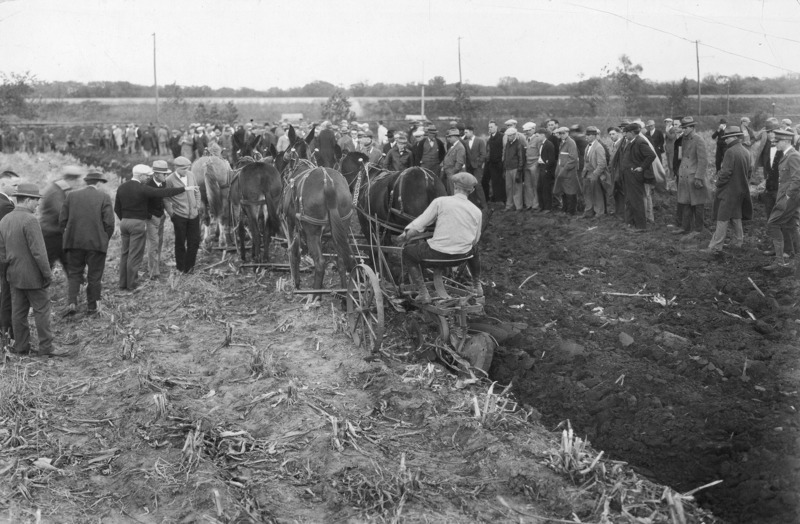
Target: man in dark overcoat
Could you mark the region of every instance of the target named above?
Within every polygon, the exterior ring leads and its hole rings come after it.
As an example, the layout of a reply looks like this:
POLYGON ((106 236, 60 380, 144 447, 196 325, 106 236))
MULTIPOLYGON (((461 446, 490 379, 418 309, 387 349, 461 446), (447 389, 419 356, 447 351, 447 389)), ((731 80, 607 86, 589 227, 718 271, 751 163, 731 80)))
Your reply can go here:
POLYGON ((790 130, 778 129, 774 131, 777 148, 784 153, 778 167, 779 177, 779 185, 776 201, 767 223, 767 233, 773 242, 775 257, 775 261, 763 269, 770 271, 786 267, 791 265, 784 261, 784 251, 798 253, 800 248, 800 153, 791 146, 795 136, 790 130))
POLYGON ((316 147, 319 151, 316 155, 319 167, 324 167, 333 168, 338 157, 337 152, 337 144, 335 134, 330 128, 331 122, 326 120, 319 125, 319 132, 316 138, 316 147))
MULTIPOLYGON (((0 261, 0 331, 4 336, 13 339, 12 323, 11 294, 9 285, 6 276, 7 266, 1 259, 0 261)), ((14 192, 20 181, 20 177, 15 172, 7 170, 0 174, 0 220, 15 209, 15 204, 9 195, 14 192)))
POLYGON ((710 194, 710 178, 708 174, 707 151, 703 138, 695 131, 696 122, 690 115, 681 119, 681 126, 682 130, 680 166, 678 171, 677 198, 679 213, 682 217, 681 228, 674 230, 673 234, 693 234, 701 233, 704 228, 704 216, 705 204, 712 202, 710 194))
POLYGON ((68 302, 66 314, 74 314, 77 310, 78 293, 83 279, 84 267, 87 271, 87 314, 96 314, 102 290, 102 281, 108 244, 114 232, 115 222, 111 197, 100 188, 108 181, 102 173, 94 171, 84 176, 85 188, 68 193, 60 214, 60 226, 63 231, 64 242, 63 246, 66 256, 68 285, 67 294, 68 302))
POLYGON ((61 209, 66 198, 67 193, 79 186, 81 179, 85 174, 85 170, 78 166, 65 166, 62 171, 60 180, 56 180, 47 186, 42 194, 39 220, 46 247, 48 258, 51 268, 55 265, 56 261, 60 261, 66 272, 67 262, 63 250, 63 236, 59 222, 61 209))
POLYGON ((41 198, 38 187, 34 184, 20 184, 13 195, 16 200, 16 208, 0 221, 0 258, 7 266, 7 278, 10 285, 12 301, 12 321, 15 340, 13 352, 20 354, 30 353, 30 333, 28 321, 29 310, 33 307, 39 342, 38 355, 43 356, 53 355, 53 338, 50 326, 51 303, 48 288, 53 279, 40 224, 34 215, 41 198))
POLYGON ((651 166, 656 157, 654 150, 646 140, 640 134, 640 128, 638 124, 632 123, 625 126, 623 130, 626 136, 626 141, 619 153, 619 174, 622 178, 625 196, 625 223, 633 226, 637 232, 645 231, 647 223, 645 209, 645 183, 648 176, 653 177, 651 166))
POLYGON ((743 131, 737 126, 730 126, 725 129, 724 139, 726 144, 725 151, 716 183, 716 194, 713 211, 716 223, 716 228, 706 252, 714 254, 721 253, 729 224, 734 227, 734 238, 731 245, 737 248, 741 248, 743 244, 743 235, 742 220, 748 220, 752 218, 752 203, 750 198, 749 183, 751 172, 751 158, 749 153, 742 143, 743 131))

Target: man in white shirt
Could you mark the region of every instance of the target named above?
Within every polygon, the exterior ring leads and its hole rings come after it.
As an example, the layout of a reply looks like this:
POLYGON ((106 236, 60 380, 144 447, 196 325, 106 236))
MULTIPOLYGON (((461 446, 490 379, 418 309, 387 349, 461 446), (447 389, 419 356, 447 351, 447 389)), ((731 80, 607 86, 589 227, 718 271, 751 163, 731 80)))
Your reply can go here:
POLYGON ((435 229, 432 237, 425 242, 417 242, 405 245, 403 249, 403 263, 407 266, 411 281, 419 287, 418 300, 422 303, 431 303, 431 297, 424 283, 420 264, 424 259, 449 260, 462 258, 469 254, 474 255, 467 262, 472 278, 473 291, 477 297, 484 296, 480 280, 480 262, 476 246, 480 238, 482 218, 481 210, 467 199, 478 183, 476 178, 469 173, 461 172, 453 176, 454 195, 434 199, 425 211, 405 228, 405 232, 397 237, 398 242, 403 243, 421 235, 427 227, 435 222, 435 229))

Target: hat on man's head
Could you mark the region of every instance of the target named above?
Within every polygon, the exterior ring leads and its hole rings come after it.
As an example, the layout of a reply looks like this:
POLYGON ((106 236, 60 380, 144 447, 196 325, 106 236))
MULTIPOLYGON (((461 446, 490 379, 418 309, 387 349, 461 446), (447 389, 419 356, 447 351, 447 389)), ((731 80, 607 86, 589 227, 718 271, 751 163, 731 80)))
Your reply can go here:
POLYGON ((724 139, 743 136, 743 132, 739 126, 727 126, 723 136, 724 139))
POLYGON ((533 130, 536 128, 536 124, 530 121, 523 124, 522 129, 525 131, 533 130))
POLYGON ((14 172, 10 170, 6 170, 1 173, 0 174, 0 179, 9 178, 20 178, 19 175, 14 172))
POLYGON ((668 117, 664 119, 664 122, 671 122, 669 123, 673 122, 673 119, 668 117))
POLYGON ((61 172, 62 178, 79 178, 85 176, 86 172, 82 167, 75 165, 68 165, 63 167, 61 172))
POLYGON ((517 132, 516 128, 510 127, 509 127, 505 129, 504 134, 504 135, 509 137, 516 136, 518 132, 517 132))
POLYGON ((452 137, 450 136, 460 137, 460 133, 458 129, 456 128, 452 128, 447 131, 446 137, 452 137))
POLYGON ((781 120, 781 124, 786 125, 792 125, 792 121, 789 119, 787 118, 785 118, 781 120))
POLYGON ((719 120, 719 124, 727 124, 727 120, 723 118, 722 118, 719 120))
POLYGON ((517 125, 517 121, 514 119, 507 119, 504 124, 507 126, 515 126, 517 125))
POLYGON ((570 125, 569 131, 572 132, 577 132, 579 133, 583 131, 582 126, 579 124, 575 124, 571 126, 570 125))
POLYGON ((38 186, 36 184, 26 183, 22 183, 24 184, 19 184, 14 192, 11 196, 18 197, 41 198, 38 186))
POLYGON ((395 136, 395 131, 391 129, 388 129, 386 133, 386 138, 389 139, 394 138, 395 136))
POLYGON ((413 136, 418 138, 424 136, 425 134, 425 130, 421 127, 415 130, 412 135, 413 136))
POLYGON ((429 124, 425 129, 426 132, 429 133, 438 133, 438 129, 437 128, 434 124, 429 124))
POLYGON ((102 172, 96 171, 91 171, 84 177, 84 181, 98 181, 106 183, 108 180, 102 172))
POLYGON ((692 116, 688 116, 681 118, 680 123, 680 124, 682 128, 690 127, 695 127, 696 123, 692 116))
POLYGON ((187 167, 191 166, 191 162, 188 158, 181 156, 175 158, 173 162, 173 166, 177 169, 183 167, 187 167))
POLYGON ((363 133, 364 137, 370 138, 374 138, 374 134, 373 133, 370 129, 366 129, 363 133))
POLYGON ((641 129, 638 123, 630 123, 623 128, 623 132, 631 132, 638 133, 641 129))
POLYGON ((586 129, 585 133, 588 135, 598 135, 600 131, 597 127, 593 126, 588 126, 586 129))
POLYGON ((478 183, 477 179, 469 173, 465 172, 460 172, 452 176, 452 181, 454 185, 463 188, 467 189, 471 189, 475 187, 478 183))
POLYGON ((776 140, 788 140, 791 142, 795 138, 795 134, 790 131, 779 129, 775 129, 774 133, 776 140))
POLYGON ((405 132, 399 131, 395 133, 394 137, 398 143, 399 142, 406 143, 408 140, 406 135, 405 132))
POLYGON ((172 173, 168 166, 167 162, 163 160, 157 160, 152 163, 152 171, 155 173, 168 174, 172 173))
POLYGON ((625 129, 623 128, 631 123, 630 120, 624 119, 620 122, 619 126, 621 129, 625 129))
POLYGON ((133 167, 132 172, 133 176, 149 176, 153 174, 153 170, 151 167, 144 164, 138 164, 133 167))
POLYGON ((777 123, 767 120, 765 124, 765 130, 769 132, 774 131, 780 127, 777 123))
POLYGON ((558 133, 567 133, 569 132, 569 128, 568 128, 564 126, 558 128, 553 132, 558 133))
POLYGON ((749 117, 745 116, 742 116, 740 120, 740 122, 745 122, 750 123, 750 121, 749 117))

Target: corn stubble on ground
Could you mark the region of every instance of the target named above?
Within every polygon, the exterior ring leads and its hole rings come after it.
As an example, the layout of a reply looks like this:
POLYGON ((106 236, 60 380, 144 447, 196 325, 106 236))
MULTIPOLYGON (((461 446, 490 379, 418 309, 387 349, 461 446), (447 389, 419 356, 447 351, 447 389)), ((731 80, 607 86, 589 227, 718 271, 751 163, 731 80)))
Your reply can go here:
MULTIPOLYGON (((423 352, 392 330, 380 360, 368 363, 343 332, 338 299, 324 298, 332 306, 304 309, 302 299, 274 291, 278 276, 221 269, 189 276, 177 275, 132 294, 114 294, 119 247, 118 235, 112 241, 104 281, 104 312, 100 317, 53 318, 56 338, 76 346, 75 357, 54 361, 10 357, 0 368, 0 517, 11 522, 595 522, 715 522, 695 507, 691 496, 680 495, 635 475, 624 463, 606 460, 570 429, 564 435, 549 432, 535 422, 533 410, 516 402, 507 388, 485 381, 460 379, 437 364, 420 363, 423 352)), ((64 306, 66 286, 63 277, 53 284, 54 311, 64 306)), ((219 254, 205 254, 198 266, 214 264, 219 254)), ((400 315, 388 323, 403 324, 400 315)))

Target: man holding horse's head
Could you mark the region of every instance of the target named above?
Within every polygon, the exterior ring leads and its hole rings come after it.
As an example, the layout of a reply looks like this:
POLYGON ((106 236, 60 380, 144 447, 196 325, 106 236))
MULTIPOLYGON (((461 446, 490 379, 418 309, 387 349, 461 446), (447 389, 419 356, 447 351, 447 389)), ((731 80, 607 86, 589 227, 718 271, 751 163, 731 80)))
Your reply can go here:
POLYGON ((403 262, 408 268, 410 278, 419 288, 418 300, 422 303, 431 303, 431 297, 424 283, 420 266, 426 261, 435 261, 439 265, 457 265, 468 256, 472 255, 466 262, 472 276, 472 292, 479 297, 484 295, 480 281, 480 262, 476 246, 480 238, 482 219, 481 210, 468 200, 468 196, 474 189, 478 182, 474 176, 465 172, 460 172, 451 177, 455 195, 435 198, 425 211, 408 225, 403 233, 396 238, 401 243, 408 242, 421 235, 429 225, 435 223, 434 235, 425 242, 417 242, 405 245, 402 254, 403 262))

